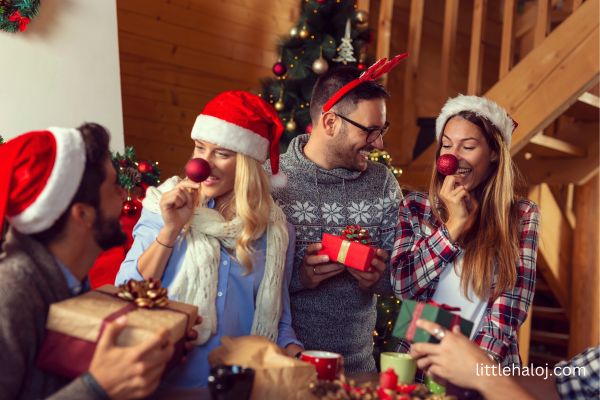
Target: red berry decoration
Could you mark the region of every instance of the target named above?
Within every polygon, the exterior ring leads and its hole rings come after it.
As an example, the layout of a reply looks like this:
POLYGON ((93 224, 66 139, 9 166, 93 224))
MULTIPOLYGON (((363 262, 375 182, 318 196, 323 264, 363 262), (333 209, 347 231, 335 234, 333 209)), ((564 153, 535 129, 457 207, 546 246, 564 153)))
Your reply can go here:
POLYGON ((188 161, 185 167, 186 174, 189 179, 197 183, 199 183, 205 180, 210 176, 211 170, 210 166, 207 161, 201 158, 193 158, 188 161))
POLYGON ((122 207, 122 214, 128 216, 132 217, 137 215, 140 210, 140 209, 137 202, 130 200, 126 200, 128 201, 125 201, 122 207))
POLYGON ((281 77, 286 74, 287 70, 287 68, 283 62, 278 62, 273 65, 272 70, 275 75, 279 77, 281 77))
POLYGON ((450 154, 444 154, 439 157, 437 161, 437 170, 440 174, 445 175, 451 175, 455 174, 458 168, 458 159, 454 155, 450 154))
POLYGON ((153 167, 151 163, 147 161, 140 161, 138 165, 138 171, 143 174, 147 173, 151 173, 153 171, 153 167))

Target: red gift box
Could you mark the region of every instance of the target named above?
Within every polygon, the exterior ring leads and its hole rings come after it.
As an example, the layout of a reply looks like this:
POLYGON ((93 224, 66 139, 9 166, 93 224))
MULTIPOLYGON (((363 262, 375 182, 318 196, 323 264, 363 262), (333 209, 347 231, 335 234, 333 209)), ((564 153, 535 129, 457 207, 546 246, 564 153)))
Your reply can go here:
POLYGON ((323 248, 319 251, 318 255, 327 255, 331 261, 340 263, 348 267, 367 272, 373 271, 371 263, 375 253, 375 249, 362 243, 348 240, 342 237, 324 233, 322 239, 322 244, 323 248))

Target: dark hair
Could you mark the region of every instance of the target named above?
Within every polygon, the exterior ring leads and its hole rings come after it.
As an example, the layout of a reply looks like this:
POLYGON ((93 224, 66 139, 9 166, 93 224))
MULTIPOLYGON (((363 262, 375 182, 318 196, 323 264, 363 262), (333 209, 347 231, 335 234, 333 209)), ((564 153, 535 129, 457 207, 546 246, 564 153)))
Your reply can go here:
POLYGON ((85 123, 77 128, 81 133, 85 145, 86 157, 85 168, 77 191, 69 205, 63 213, 52 226, 44 231, 30 235, 43 244, 47 244, 57 238, 63 233, 69 214, 72 205, 76 203, 83 203, 91 205, 98 211, 100 204, 100 187, 106 178, 105 167, 105 162, 109 154, 109 146, 110 136, 107 130, 101 125, 94 123, 85 123))
MULTIPOLYGON (((310 113, 313 124, 316 124, 321 114, 323 105, 340 89, 348 83, 357 78, 362 72, 355 67, 345 66, 330 69, 327 73, 318 78, 313 88, 310 106, 310 113)), ((359 101, 364 100, 381 99, 385 99, 389 98, 389 94, 385 88, 379 83, 375 81, 368 81, 359 85, 344 96, 333 108, 333 109, 341 114, 346 115, 354 111, 359 101)))

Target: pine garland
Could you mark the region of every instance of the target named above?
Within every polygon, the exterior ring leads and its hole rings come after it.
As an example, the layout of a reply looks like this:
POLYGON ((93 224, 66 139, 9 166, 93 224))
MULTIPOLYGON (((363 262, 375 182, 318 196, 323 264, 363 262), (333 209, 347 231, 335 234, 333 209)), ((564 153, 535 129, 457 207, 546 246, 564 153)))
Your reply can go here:
POLYGON ((112 155, 112 161, 118 174, 118 182, 128 193, 131 198, 131 193, 137 188, 144 190, 149 186, 157 186, 160 182, 160 170, 158 166, 158 162, 148 161, 138 161, 133 147, 126 147, 124 154, 116 153, 112 155))
POLYGON ((0 0, 0 30, 2 30, 13 33, 26 30, 27 26, 32 19, 37 15, 40 3, 40 0, 0 0))

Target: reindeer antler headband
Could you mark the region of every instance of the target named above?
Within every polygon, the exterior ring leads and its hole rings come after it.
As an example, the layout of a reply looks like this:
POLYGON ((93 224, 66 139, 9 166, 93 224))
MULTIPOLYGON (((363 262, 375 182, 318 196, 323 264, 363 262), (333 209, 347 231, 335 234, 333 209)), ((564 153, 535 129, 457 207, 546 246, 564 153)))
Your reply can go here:
POLYGON ((375 80, 387 73, 397 65, 402 60, 408 57, 409 53, 404 53, 398 55, 391 59, 383 58, 379 60, 360 75, 360 77, 350 82, 338 90, 324 105, 322 109, 323 112, 327 112, 344 96, 359 85, 365 82, 375 80))

